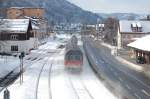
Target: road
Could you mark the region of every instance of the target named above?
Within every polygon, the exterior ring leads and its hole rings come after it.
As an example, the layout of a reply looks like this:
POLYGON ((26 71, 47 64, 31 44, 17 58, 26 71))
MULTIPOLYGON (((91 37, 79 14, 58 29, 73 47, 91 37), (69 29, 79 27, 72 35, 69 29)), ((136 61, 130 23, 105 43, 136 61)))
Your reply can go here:
POLYGON ((128 67, 114 59, 110 52, 110 50, 102 46, 97 47, 92 39, 91 39, 87 37, 87 38, 84 39, 86 43, 85 43, 88 54, 89 52, 90 59, 94 64, 96 68, 104 78, 108 80, 108 81, 112 83, 108 83, 113 85, 112 86, 116 89, 118 94, 121 94, 126 96, 127 94, 132 96, 132 98, 139 99, 150 99, 150 82, 145 76, 140 73, 134 71, 128 68, 128 67))

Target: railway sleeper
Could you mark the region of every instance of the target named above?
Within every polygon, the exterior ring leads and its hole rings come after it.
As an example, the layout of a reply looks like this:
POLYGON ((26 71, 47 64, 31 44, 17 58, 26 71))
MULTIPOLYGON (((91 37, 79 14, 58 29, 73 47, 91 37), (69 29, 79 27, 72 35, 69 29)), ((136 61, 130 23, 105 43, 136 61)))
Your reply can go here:
POLYGON ((7 74, 7 75, 0 79, 0 83, 1 82, 6 79, 9 77, 7 76, 9 76, 14 72, 12 71, 7 74))
POLYGON ((16 80, 19 75, 19 72, 18 74, 12 75, 8 77, 1 82, 0 83, 0 87, 5 87, 12 83, 12 82, 16 80))

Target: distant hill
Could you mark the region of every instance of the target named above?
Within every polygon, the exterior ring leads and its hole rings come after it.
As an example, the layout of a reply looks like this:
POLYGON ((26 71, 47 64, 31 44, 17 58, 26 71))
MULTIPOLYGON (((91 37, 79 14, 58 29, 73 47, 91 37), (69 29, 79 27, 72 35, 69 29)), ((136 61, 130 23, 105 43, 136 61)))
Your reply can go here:
POLYGON ((56 23, 64 22, 77 23, 81 22, 79 23, 87 23, 91 24, 96 23, 97 19, 97 18, 102 19, 101 16, 98 15, 91 12, 86 11, 71 3, 65 0, 0 0, 0 6, 1 8, 12 7, 44 7, 46 10, 46 15, 45 13, 46 18, 50 21, 48 22, 58 22, 56 23))
POLYGON ((135 19, 133 20, 139 19, 144 15, 142 15, 131 13, 112 13, 108 14, 104 13, 99 13, 98 15, 103 18, 105 19, 109 17, 113 17, 118 19, 121 20, 128 20, 135 19))

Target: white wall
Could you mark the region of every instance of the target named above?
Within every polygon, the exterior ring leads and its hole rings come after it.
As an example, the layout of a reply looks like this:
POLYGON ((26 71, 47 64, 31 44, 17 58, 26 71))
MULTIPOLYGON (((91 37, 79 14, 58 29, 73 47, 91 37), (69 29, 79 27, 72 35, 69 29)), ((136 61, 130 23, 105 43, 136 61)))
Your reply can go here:
POLYGON ((38 38, 30 38, 29 42, 28 40, 29 44, 28 47, 31 48, 36 48, 34 49, 38 48, 38 38))
POLYGON ((0 52, 12 53, 11 48, 12 45, 18 46, 18 51, 13 53, 18 53, 22 52, 29 53, 29 50, 33 48, 37 48, 37 44, 35 43, 37 43, 35 38, 30 38, 30 40, 18 41, 0 41, 0 45, 1 47, 0 52))

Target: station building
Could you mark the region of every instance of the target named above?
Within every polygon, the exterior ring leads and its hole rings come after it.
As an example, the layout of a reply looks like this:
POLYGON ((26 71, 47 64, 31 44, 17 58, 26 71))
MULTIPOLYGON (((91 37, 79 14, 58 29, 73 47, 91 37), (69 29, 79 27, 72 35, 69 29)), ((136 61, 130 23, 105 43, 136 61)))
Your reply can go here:
POLYGON ((150 64, 150 48, 149 44, 150 40, 150 35, 140 38, 137 40, 127 45, 128 46, 131 48, 132 48, 133 52, 133 54, 136 58, 141 57, 144 59, 146 64, 150 64))
POLYGON ((29 53, 31 49, 35 48, 37 45, 37 44, 34 32, 33 31, 31 21, 28 19, 0 19, 0 53, 18 53, 22 52, 29 53))

